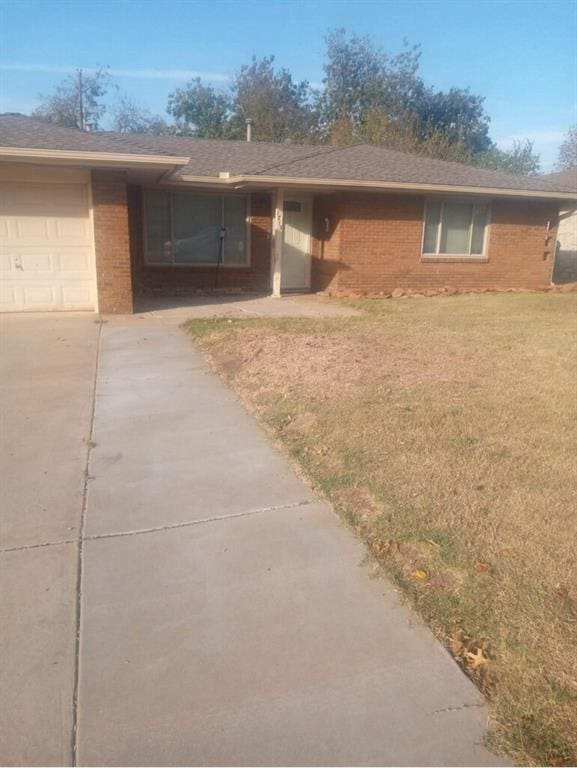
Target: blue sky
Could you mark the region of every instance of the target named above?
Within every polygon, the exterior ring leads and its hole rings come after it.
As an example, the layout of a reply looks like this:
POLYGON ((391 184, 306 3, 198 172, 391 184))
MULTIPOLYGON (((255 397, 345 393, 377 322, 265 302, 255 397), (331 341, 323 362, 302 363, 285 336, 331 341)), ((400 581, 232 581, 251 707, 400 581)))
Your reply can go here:
POLYGON ((391 54, 401 49, 403 38, 422 45, 422 77, 437 88, 468 87, 486 97, 486 108, 492 118, 491 136, 505 149, 516 139, 531 138, 541 155, 543 170, 551 170, 560 143, 569 126, 577 121, 577 0, 307 0, 215 0, 211 2, 187 0, 0 0, 0 111, 30 112, 38 102, 38 94, 49 92, 55 84, 76 67, 109 66, 120 89, 154 112, 164 112, 168 94, 196 73, 224 89, 233 73, 253 55, 275 54, 277 63, 290 69, 295 76, 316 83, 322 81, 323 37, 328 28, 343 26, 351 32, 370 35, 391 54))

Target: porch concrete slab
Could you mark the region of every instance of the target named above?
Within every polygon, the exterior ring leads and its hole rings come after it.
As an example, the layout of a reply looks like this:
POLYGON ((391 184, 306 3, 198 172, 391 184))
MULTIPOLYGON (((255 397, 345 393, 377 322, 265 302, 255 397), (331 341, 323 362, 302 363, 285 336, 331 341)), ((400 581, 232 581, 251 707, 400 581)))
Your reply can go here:
POLYGON ((372 579, 360 564, 364 550, 324 503, 314 503, 161 531, 87 541, 85 545, 79 703, 79 765, 496 765, 501 762, 482 746, 486 715, 481 696, 428 631, 399 602, 392 586, 372 579))
POLYGON ((206 366, 199 352, 179 329, 156 326, 150 322, 135 326, 104 325, 102 332, 88 495, 87 535, 108 534, 169 525, 311 500, 311 491, 299 481, 281 456, 269 446, 255 422, 242 408, 234 396, 206 366))
POLYGON ((289 294, 278 298, 262 294, 246 294, 242 295, 216 295, 173 298, 157 297, 142 297, 137 301, 135 319, 153 318, 160 323, 177 324, 191 318, 229 317, 234 318, 267 317, 307 317, 311 318, 352 316, 360 314, 358 310, 334 299, 316 294, 289 294))
POLYGON ((2 519, 0 525, 0 549, 76 539, 81 511, 92 410, 98 328, 97 317, 91 313, 30 313, 0 315, 0 402, 1 416, 0 465, 2 473, 2 519))
POLYGON ((63 544, 1 553, 0 558, 0 656, 2 660, 0 678, 0 763, 7 766, 46 766, 71 764, 74 674, 75 669, 77 544, 63 544))

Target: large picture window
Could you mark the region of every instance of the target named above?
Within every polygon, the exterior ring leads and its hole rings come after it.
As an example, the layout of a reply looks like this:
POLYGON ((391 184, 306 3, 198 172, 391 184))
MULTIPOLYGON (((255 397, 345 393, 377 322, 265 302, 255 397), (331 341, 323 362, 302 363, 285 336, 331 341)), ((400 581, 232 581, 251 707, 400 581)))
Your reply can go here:
POLYGON ((245 266, 249 264, 247 238, 247 196, 223 196, 164 190, 146 190, 144 198, 145 263, 153 265, 215 265, 219 263, 229 266, 245 266))
POLYGON ((425 221, 422 252, 424 257, 471 258, 483 258, 485 253, 486 230, 488 225, 489 209, 488 203, 478 203, 458 201, 431 200, 426 203, 425 221))

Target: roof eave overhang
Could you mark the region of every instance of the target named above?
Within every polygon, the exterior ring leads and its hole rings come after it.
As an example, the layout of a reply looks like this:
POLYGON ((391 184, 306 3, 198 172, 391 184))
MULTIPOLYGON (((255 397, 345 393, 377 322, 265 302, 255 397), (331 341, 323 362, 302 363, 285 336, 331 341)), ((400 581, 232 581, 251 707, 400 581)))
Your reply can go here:
POLYGON ((537 190, 527 190, 459 185, 448 185, 408 182, 389 182, 357 180, 287 177, 256 175, 241 175, 221 177, 196 176, 182 173, 176 178, 167 182, 216 188, 226 187, 234 189, 243 187, 296 188, 307 188, 319 190, 357 190, 390 192, 399 191, 433 194, 451 194, 499 197, 516 197, 563 200, 577 200, 577 193, 559 191, 537 190))
POLYGON ((9 147, 0 147, 0 160, 7 160, 17 162, 40 163, 49 164, 82 165, 97 168, 141 168, 176 169, 185 165, 191 160, 187 157, 156 155, 142 155, 131 153, 116 153, 66 150, 40 149, 9 147))

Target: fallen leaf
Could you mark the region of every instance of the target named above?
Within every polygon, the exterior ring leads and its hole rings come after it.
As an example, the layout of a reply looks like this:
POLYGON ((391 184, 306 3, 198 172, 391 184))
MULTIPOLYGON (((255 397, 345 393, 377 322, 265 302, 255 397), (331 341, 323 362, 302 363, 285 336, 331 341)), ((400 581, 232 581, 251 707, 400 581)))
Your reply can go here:
POLYGON ((482 648, 478 648, 476 652, 468 651, 465 657, 468 665, 474 670, 479 670, 486 666, 489 660, 485 654, 482 648))
POLYGON ((493 569, 492 565, 486 562, 480 560, 476 560, 474 567, 476 572, 480 573, 493 574, 493 569))
POLYGON ((428 572, 422 569, 415 569, 411 574, 412 578, 416 580, 426 580, 428 577, 428 572))

